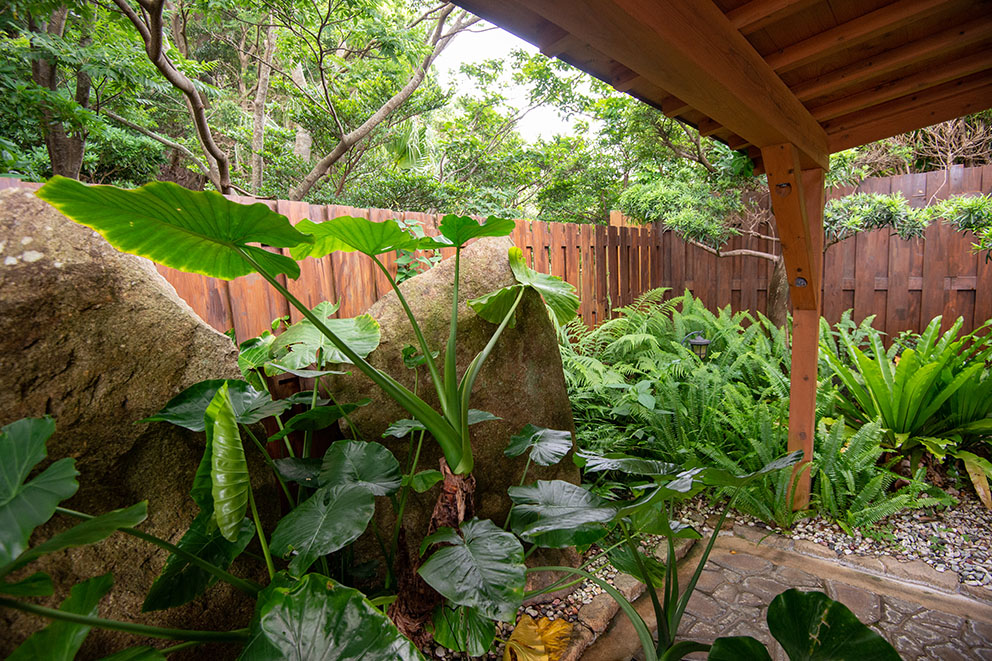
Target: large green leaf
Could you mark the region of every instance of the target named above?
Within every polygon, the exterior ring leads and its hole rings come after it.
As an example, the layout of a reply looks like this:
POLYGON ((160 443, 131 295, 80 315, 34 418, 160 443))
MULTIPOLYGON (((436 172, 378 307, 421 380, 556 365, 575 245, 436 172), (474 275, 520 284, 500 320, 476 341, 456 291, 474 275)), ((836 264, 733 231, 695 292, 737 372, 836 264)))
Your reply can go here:
POLYGON ((572 448, 572 437, 571 432, 562 430, 555 430, 528 424, 516 435, 512 436, 509 446, 504 452, 505 456, 516 457, 530 449, 530 459, 535 463, 542 466, 549 466, 557 464, 572 448))
POLYGON ((432 247, 442 247, 445 243, 444 238, 454 246, 462 246, 473 238, 507 236, 511 234, 515 228, 515 221, 511 219, 505 219, 491 216, 481 223, 470 217, 449 214, 443 217, 439 226, 439 231, 442 239, 433 242, 432 247))
POLYGON ((717 486, 727 486, 734 487, 743 485, 765 474, 793 466, 803 459, 803 450, 798 450, 773 460, 757 471, 742 475, 736 475, 726 470, 717 468, 708 468, 703 471, 702 476, 706 484, 717 486))
POLYGON ((395 220, 376 222, 363 218, 343 216, 319 223, 308 220, 302 220, 296 225, 297 229, 313 236, 313 244, 301 244, 291 250, 294 258, 299 260, 308 257, 320 258, 332 252, 360 252, 369 256, 373 256, 398 250, 414 250, 418 245, 419 239, 399 227, 395 220))
POLYGON ((50 576, 43 572, 36 572, 28 577, 13 583, 0 582, 0 594, 4 594, 12 596, 48 596, 54 594, 54 587, 50 576))
POLYGON ((283 400, 272 400, 270 394, 256 389, 245 381, 216 379, 201 381, 186 389, 171 399, 158 413, 139 421, 143 423, 158 421, 168 422, 193 431, 205 431, 204 414, 219 389, 226 383, 228 387, 228 394, 236 421, 241 424, 253 424, 267 417, 278 415, 289 408, 289 403, 283 400))
MULTIPOLYGON (((90 630, 89 626, 61 621, 56 621, 31 636, 8 657, 8 661, 73 661, 90 630)), ((113 586, 113 577, 110 573, 92 578, 77 584, 71 589, 69 597, 62 602, 59 610, 79 615, 94 616, 98 614, 99 602, 113 586)))
POLYGON ((401 487, 402 477, 399 464, 393 454, 384 446, 376 442, 350 441, 342 441, 334 442, 325 454, 318 479, 320 486, 354 485, 366 489, 375 496, 386 496, 396 492, 401 487))
POLYGON ((768 609, 767 619, 770 632, 785 650, 791 661, 860 661, 867 659, 882 661, 899 661, 900 657, 888 642, 865 625, 843 604, 832 600, 821 592, 803 592, 791 588, 775 597, 768 609))
POLYGON ((633 551, 625 543, 609 551, 608 556, 611 564, 619 571, 634 577, 643 583, 647 583, 641 570, 642 564, 653 585, 657 588, 664 585, 666 580, 666 566, 654 557, 646 555, 639 550, 633 551))
POLYGON ((433 469, 429 469, 416 473, 411 476, 407 475, 403 475, 403 486, 408 486, 413 489, 416 493, 423 493, 429 490, 436 484, 444 479, 443 475, 439 470, 433 469))
POLYGON ((265 204, 242 205, 229 201, 217 192, 195 192, 170 182, 153 182, 134 190, 125 190, 109 186, 88 186, 56 175, 36 193, 71 219, 95 230, 118 250, 142 256, 174 269, 230 280, 256 271, 238 252, 244 250, 273 273, 284 273, 293 278, 299 277, 299 266, 291 259, 248 244, 255 243, 277 247, 291 247, 312 240, 293 228, 286 218, 272 211, 265 204))
POLYGON ((491 620, 481 616, 476 609, 464 607, 453 608, 446 605, 440 605, 434 612, 432 618, 433 634, 435 642, 452 651, 466 651, 472 657, 482 656, 489 650, 495 639, 495 623, 491 620))
POLYGON ((539 292, 561 326, 566 324, 576 316, 579 306, 579 300, 572 285, 555 276, 538 272, 528 267, 525 260, 521 249, 515 246, 510 248, 508 254, 511 270, 519 283, 531 287, 539 292))
POLYGON ((581 450, 575 453, 576 462, 588 472, 618 471, 626 473, 656 477, 665 476, 674 476, 682 470, 678 465, 659 461, 630 456, 620 453, 599 454, 587 451, 581 450))
MULTIPOLYGON (((564 325, 576 316, 579 306, 579 300, 572 285, 555 276, 538 272, 528 267, 521 250, 514 246, 509 249, 508 256, 511 269, 519 285, 511 285, 478 298, 470 300, 467 304, 481 317, 491 323, 500 324, 510 311, 522 286, 529 287, 537 291, 543 298, 548 307, 554 315, 559 324, 564 325)), ((511 319, 510 326, 516 321, 511 319)))
POLYGON ((278 440, 295 431, 319 431, 331 426, 339 420, 361 407, 370 403, 371 399, 365 398, 358 402, 339 405, 328 405, 315 407, 292 417, 284 424, 283 429, 269 438, 269 442, 278 440))
MULTIPOLYGON (((217 580, 215 576, 173 553, 168 559, 162 571, 150 588, 142 607, 143 612, 172 608, 189 602, 201 594, 217 580)), ((177 545, 181 549, 190 553, 221 569, 227 569, 237 556, 241 554, 256 533, 253 522, 247 518, 243 519, 236 542, 231 542, 224 538, 213 521, 211 512, 201 512, 193 521, 187 531, 177 545)))
MULTIPOLYGON (((322 364, 351 362, 322 332, 307 319, 302 319, 277 337, 272 347, 273 361, 281 367, 297 370, 303 369, 316 362, 319 354, 322 364)), ((380 328, 378 322, 367 313, 354 318, 336 319, 331 316, 336 308, 329 303, 323 302, 314 307, 312 312, 325 326, 358 355, 365 359, 380 343, 380 328)))
POLYGON ((101 541, 120 529, 136 526, 147 518, 147 501, 143 501, 129 507, 111 511, 78 524, 29 549, 20 555, 7 569, 14 569, 23 566, 44 555, 66 549, 79 547, 101 541))
POLYGON ((274 460, 274 464, 280 476, 285 480, 315 489, 319 486, 317 480, 322 463, 322 459, 316 458, 287 457, 274 460))
MULTIPOLYGON (((426 426, 418 420, 414 419, 403 419, 394 422, 389 426, 383 434, 383 437, 390 436, 398 438, 402 438, 413 432, 418 431, 426 430, 426 426)), ((502 419, 488 412, 474 409, 467 410, 467 424, 470 426, 488 421, 502 419)))
POLYGON ((511 510, 510 523, 512 530, 526 540, 542 547, 553 548, 590 544, 607 534, 604 525, 612 521, 617 512, 614 506, 580 486, 559 480, 547 481, 539 480, 534 484, 518 487, 510 487, 508 491, 510 498, 515 504, 511 510))
POLYGON ((252 642, 239 657, 239 661, 424 661, 422 656, 412 642, 402 636, 390 620, 378 610, 358 591, 318 574, 307 574, 299 582, 278 581, 260 594, 256 618, 252 622, 252 642))
POLYGON ((78 487, 73 459, 59 459, 30 481, 25 483, 33 468, 47 456, 45 443, 55 430, 55 421, 49 417, 35 419, 25 418, 6 425, 0 431, 0 570, 23 552, 34 529, 49 519, 61 501, 75 494, 78 487))
POLYGON ((248 505, 250 484, 247 463, 235 416, 228 393, 228 384, 224 383, 217 391, 205 412, 206 432, 211 451, 210 470, 214 518, 224 538, 231 542, 237 542, 248 505))
POLYGON ((771 661, 771 657, 763 644, 755 638, 748 636, 718 637, 712 645, 707 657, 708 661, 771 661))
POLYGON ((301 575, 320 557, 338 550, 351 543, 363 533, 374 512, 374 497, 368 489, 361 486, 347 484, 321 488, 282 519, 274 530, 270 542, 272 553, 288 559, 294 551, 288 570, 295 575, 301 575))
POLYGON ((508 622, 513 620, 516 611, 523 601, 525 576, 523 548, 515 536, 500 529, 490 520, 471 519, 460 526, 461 536, 450 528, 442 528, 425 539, 421 551, 434 542, 452 544, 438 550, 417 571, 425 581, 454 604, 477 609, 481 616, 508 622))

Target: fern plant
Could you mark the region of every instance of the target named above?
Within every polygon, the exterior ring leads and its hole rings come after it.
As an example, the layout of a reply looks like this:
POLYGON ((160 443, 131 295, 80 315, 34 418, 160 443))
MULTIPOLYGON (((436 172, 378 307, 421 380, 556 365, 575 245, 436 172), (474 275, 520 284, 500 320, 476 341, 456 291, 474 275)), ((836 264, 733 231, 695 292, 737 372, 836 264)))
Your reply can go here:
POLYGON ((823 515, 832 519, 850 535, 854 529, 869 527, 899 511, 937 505, 948 505, 955 501, 943 492, 925 483, 925 469, 921 467, 905 486, 893 493, 888 490, 900 476, 890 470, 888 466, 879 466, 878 462, 884 452, 882 445, 883 430, 879 421, 870 422, 852 433, 842 417, 828 427, 826 419, 820 421, 812 468, 814 504, 823 515))

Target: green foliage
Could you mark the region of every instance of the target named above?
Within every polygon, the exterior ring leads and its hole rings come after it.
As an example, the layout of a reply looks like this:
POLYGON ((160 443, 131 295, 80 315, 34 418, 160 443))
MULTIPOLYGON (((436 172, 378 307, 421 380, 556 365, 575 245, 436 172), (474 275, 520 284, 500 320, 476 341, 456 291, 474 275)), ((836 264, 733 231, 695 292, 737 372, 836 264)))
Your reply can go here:
POLYGON ((871 193, 858 193, 837 199, 830 200, 825 206, 823 222, 826 246, 837 243, 857 233, 890 227, 902 240, 922 237, 929 222, 929 211, 912 208, 901 194, 890 195, 871 193))

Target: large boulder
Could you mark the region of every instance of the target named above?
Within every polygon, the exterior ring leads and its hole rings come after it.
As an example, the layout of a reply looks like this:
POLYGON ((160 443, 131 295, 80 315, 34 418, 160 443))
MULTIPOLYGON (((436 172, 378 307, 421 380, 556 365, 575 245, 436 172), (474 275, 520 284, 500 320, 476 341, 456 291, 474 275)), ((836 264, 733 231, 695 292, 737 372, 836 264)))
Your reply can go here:
MULTIPOLYGON (((74 457, 81 487, 68 506, 96 514, 148 499, 149 518, 141 529, 174 542, 182 536, 197 510, 187 493, 203 449, 203 437, 164 423, 138 424, 183 389, 203 379, 237 377, 236 351, 230 340, 202 322, 147 260, 119 253, 92 230, 72 222, 28 190, 0 190, 0 371, 4 376, 0 397, 0 425, 27 416, 53 415, 58 429, 48 444, 49 458, 74 457)), ((73 582, 110 571, 115 575, 115 586, 102 605, 101 616, 164 626, 201 629, 244 626, 254 603, 225 584, 215 586, 206 597, 181 609, 141 615, 143 596, 165 562, 167 553, 132 537, 119 534, 96 546, 55 554, 30 568, 50 572, 58 590, 50 605, 62 600, 73 582)), ((44 621, 0 608, 0 656, 5 656, 44 621)), ((93 630, 80 658, 96 658, 135 643, 134 636, 93 630)), ((57 519, 36 533, 39 540, 71 524, 57 519)))
MULTIPOLYGON (((500 420, 481 423, 470 428, 475 461, 475 514, 502 525, 511 506, 506 489, 520 483, 527 455, 511 459, 503 454, 511 437, 529 423, 544 427, 575 432, 555 329, 542 300, 536 292, 528 291, 519 304, 515 328, 506 328, 484 366, 472 392, 471 407, 500 416, 500 420)), ((457 350, 458 375, 462 374, 468 364, 488 342, 496 328, 469 309, 465 301, 515 283, 506 254, 512 243, 508 238, 480 239, 461 252, 457 350)), ((424 366, 417 375, 403 364, 402 350, 409 345, 418 346, 410 324, 394 291, 377 301, 368 311, 381 324, 381 342, 368 361, 413 390, 416 380, 418 394, 437 409, 437 395, 424 366)), ((432 350, 439 351, 439 367, 448 335, 454 276, 453 257, 399 285, 432 350)), ((409 441, 381 437, 393 421, 411 416, 356 370, 338 380, 339 401, 353 401, 370 396, 373 401, 350 416, 364 439, 382 441, 394 452, 403 467, 407 465, 409 441)), ((427 528, 440 486, 422 494, 411 494, 404 517, 410 549, 417 549, 427 528)), ((579 483, 579 472, 569 456, 553 467, 530 466, 526 481, 559 479, 579 483)), ((419 469, 437 469, 443 457, 439 444, 428 438, 420 456, 419 469)), ((392 510, 387 504, 377 509, 378 530, 392 530, 392 510)))

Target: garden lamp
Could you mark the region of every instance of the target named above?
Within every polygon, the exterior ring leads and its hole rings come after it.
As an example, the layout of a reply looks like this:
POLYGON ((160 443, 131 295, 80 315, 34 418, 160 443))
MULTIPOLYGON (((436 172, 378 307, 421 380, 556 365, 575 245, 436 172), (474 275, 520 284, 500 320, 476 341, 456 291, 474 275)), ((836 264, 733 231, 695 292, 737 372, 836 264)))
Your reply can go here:
POLYGON ((691 349, 701 360, 705 359, 711 340, 707 339, 703 336, 703 331, 693 331, 684 337, 681 343, 685 345, 687 342, 691 349))

